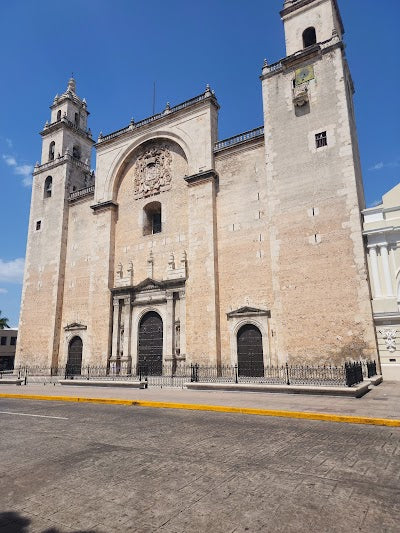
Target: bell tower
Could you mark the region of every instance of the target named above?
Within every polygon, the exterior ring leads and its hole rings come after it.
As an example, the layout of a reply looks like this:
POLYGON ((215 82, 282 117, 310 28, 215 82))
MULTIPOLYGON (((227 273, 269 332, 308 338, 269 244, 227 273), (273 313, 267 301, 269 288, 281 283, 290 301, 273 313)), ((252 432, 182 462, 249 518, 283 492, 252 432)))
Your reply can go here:
POLYGON ((71 78, 64 93, 55 97, 51 108, 51 117, 41 132, 42 140, 42 149, 41 162, 36 164, 34 169, 24 277, 19 328, 19 336, 16 357, 16 365, 30 364, 46 367, 57 366, 64 282, 65 261, 68 238, 68 215, 70 194, 92 184, 94 177, 90 170, 91 150, 94 143, 90 131, 87 127, 88 112, 85 100, 77 97, 75 80, 71 78), (32 353, 30 345, 33 337, 35 338, 35 353, 32 353))
POLYGON ((264 63, 261 77, 263 95, 268 201, 268 230, 270 234, 272 278, 274 293, 275 334, 278 353, 282 361, 306 362, 317 354, 323 360, 340 363, 353 357, 376 356, 377 351, 370 300, 360 210, 365 206, 353 105, 353 84, 346 58, 343 37, 344 31, 337 0, 285 0, 281 16, 284 26, 287 56, 275 63, 264 63))
POLYGON ((337 0, 285 0, 283 9, 281 15, 284 25, 286 48, 286 55, 288 56, 317 43, 322 43, 330 40, 333 35, 338 35, 339 39, 343 39, 344 29, 337 2, 337 0))

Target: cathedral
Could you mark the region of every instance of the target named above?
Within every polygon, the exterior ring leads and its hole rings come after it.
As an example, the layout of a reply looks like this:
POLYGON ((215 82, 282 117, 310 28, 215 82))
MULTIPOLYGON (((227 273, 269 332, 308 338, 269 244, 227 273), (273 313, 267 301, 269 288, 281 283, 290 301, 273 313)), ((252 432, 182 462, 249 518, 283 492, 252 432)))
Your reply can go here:
POLYGON ((218 140, 218 100, 209 86, 201 94, 162 112, 93 139, 88 123, 88 103, 79 97, 73 77, 64 93, 53 98, 50 121, 43 128, 41 162, 35 165, 16 361, 16 365, 61 366, 68 364, 106 366, 110 372, 129 373, 134 366, 145 361, 161 372, 163 363, 195 363, 213 366, 250 362, 257 365, 296 364, 339 364, 350 359, 378 357, 360 210, 365 208, 353 102, 353 84, 345 54, 344 31, 337 0, 286 0, 280 13, 285 31, 286 57, 271 64, 264 62, 261 73, 264 124, 228 139, 218 140), (95 172, 91 172, 91 151, 96 148, 95 172))

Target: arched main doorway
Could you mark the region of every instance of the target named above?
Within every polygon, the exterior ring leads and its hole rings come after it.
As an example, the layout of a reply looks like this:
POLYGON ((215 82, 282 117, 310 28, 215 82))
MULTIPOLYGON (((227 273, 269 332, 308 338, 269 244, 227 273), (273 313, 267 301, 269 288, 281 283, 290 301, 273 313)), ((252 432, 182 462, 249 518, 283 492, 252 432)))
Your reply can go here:
POLYGON ((163 325, 162 320, 159 314, 153 311, 150 311, 143 316, 139 324, 138 345, 138 362, 144 369, 144 371, 150 375, 160 375, 162 372, 163 335, 163 325))
POLYGON ((258 377, 263 376, 264 372, 262 337, 260 330, 254 324, 246 324, 240 328, 237 334, 237 344, 238 372, 239 376, 250 377, 258 377))
POLYGON ((72 338, 69 344, 68 350, 67 371, 67 375, 81 375, 82 357, 82 352, 83 344, 81 338, 77 336, 72 338))

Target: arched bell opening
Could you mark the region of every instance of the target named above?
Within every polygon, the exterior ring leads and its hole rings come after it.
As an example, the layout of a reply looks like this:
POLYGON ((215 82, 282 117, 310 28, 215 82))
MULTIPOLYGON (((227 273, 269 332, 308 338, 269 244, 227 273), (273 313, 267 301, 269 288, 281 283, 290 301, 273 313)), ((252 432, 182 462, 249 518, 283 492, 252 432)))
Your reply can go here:
POLYGON ((303 33, 302 38, 303 36, 303 47, 306 48, 313 45, 317 43, 316 31, 314 27, 308 27, 303 33))

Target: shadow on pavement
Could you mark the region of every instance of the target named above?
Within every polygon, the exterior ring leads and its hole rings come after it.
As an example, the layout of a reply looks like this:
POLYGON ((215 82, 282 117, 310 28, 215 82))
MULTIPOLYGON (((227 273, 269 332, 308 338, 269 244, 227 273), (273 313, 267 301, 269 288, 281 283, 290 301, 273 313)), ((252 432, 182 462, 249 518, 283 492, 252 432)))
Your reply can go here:
MULTIPOLYGON (((20 515, 19 513, 10 511, 11 512, 4 512, 0 513, 0 533, 29 533, 29 525, 31 524, 31 520, 28 518, 20 515)), ((42 531, 42 533, 63 533, 61 529, 55 528, 50 528, 42 531)), ((96 530, 76 530, 71 533, 96 533, 96 530)))

